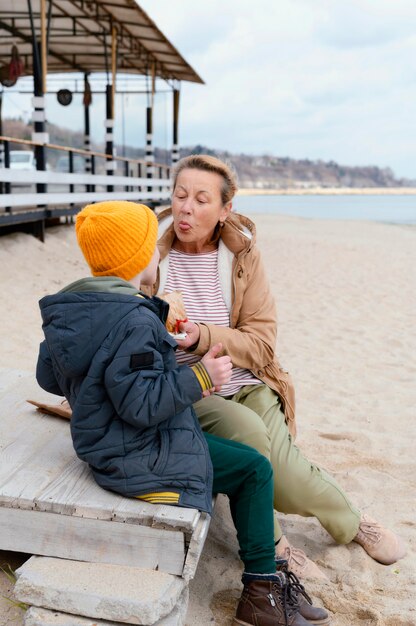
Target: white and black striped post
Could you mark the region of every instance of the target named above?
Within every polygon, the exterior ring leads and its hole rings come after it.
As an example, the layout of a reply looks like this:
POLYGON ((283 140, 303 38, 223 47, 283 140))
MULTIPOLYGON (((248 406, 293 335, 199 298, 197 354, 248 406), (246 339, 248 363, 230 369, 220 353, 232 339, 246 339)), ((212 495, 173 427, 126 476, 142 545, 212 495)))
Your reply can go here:
MULTIPOLYGON (((32 100, 33 109, 32 114, 33 128, 32 137, 32 141, 36 142, 40 144, 44 144, 49 142, 49 135, 45 130, 46 117, 45 112, 45 99, 43 89, 42 69, 40 63, 36 61, 33 66, 34 88, 34 96, 32 100)), ((44 145, 36 145, 34 149, 36 161, 36 169, 42 171, 46 171, 46 158, 44 145)), ((37 193, 45 193, 48 187, 43 183, 36 184, 37 193)), ((34 44, 34 59, 40 56, 40 46, 36 41, 34 44)))
MULTIPOLYGON (((32 101, 33 108, 32 117, 33 124, 32 141, 42 144, 49 143, 49 136, 45 129, 46 116, 45 115, 45 100, 44 93, 46 89, 46 76, 44 73, 46 70, 46 42, 44 36, 43 28, 41 28, 41 41, 37 41, 31 0, 28 0, 29 15, 31 28, 32 40, 33 70, 34 94, 32 101)), ((35 146, 36 168, 43 171, 46 169, 45 149, 43 145, 35 146)), ((43 184, 37 184, 37 193, 45 192, 47 187, 43 184)), ((41 3, 41 27, 44 14, 44 8, 41 3)))
MULTIPOLYGON (((2 93, 0 90, 0 136, 4 135, 3 134, 2 110, 2 93)), ((0 144, 0 168, 4 168, 4 145, 2 141, 0 144)), ((1 192, 3 184, 1 182, 0 185, 0 192, 1 192)))
POLYGON ((178 89, 174 89, 173 92, 173 141, 171 159, 173 167, 179 160, 180 156, 178 138, 178 133, 179 111, 179 95, 180 93, 178 89))
MULTIPOLYGON (((91 94, 91 90, 88 79, 88 74, 84 74, 84 95, 83 99, 84 113, 84 149, 89 152, 91 151, 90 136, 90 114, 91 94)), ((91 158, 88 154, 85 157, 85 173, 91 173, 91 158)), ((89 186, 87 184, 87 191, 90 191, 89 186)))
MULTIPOLYGON (((153 113, 152 106, 148 106, 146 110, 146 148, 145 159, 147 163, 146 170, 146 177, 149 179, 153 179, 154 169, 153 165, 154 161, 153 134, 153 113)), ((148 187, 147 190, 151 191, 153 187, 148 187)))
MULTIPOLYGON (((45 130, 46 115, 45 112, 45 99, 43 95, 38 95, 39 91, 35 88, 35 95, 32 99, 32 107, 33 105, 32 118, 34 131, 32 133, 32 141, 44 144, 49 142, 49 134, 45 130)), ((36 146, 35 148, 37 165, 38 163, 39 165, 37 169, 45 170, 44 146, 36 146)))
MULTIPOLYGON (((114 152, 113 141, 113 132, 114 124, 112 106, 112 85, 107 84, 106 89, 106 116, 105 125, 106 131, 105 136, 106 148, 105 153, 112 158, 106 160, 106 175, 113 175, 116 163, 113 159, 114 152)), ((114 187, 110 184, 107 188, 107 191, 114 192, 114 187)))

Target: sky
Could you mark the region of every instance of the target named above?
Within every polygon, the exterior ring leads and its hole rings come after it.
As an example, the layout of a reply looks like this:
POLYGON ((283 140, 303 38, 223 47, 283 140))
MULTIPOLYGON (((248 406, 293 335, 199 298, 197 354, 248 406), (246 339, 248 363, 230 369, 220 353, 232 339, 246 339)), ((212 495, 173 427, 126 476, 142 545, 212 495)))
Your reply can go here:
MULTIPOLYGON (((206 2, 191 0, 138 0, 141 6, 202 78, 206 85, 183 83, 181 90, 180 119, 180 144, 185 145, 203 144, 211 148, 251 154, 269 154, 284 157, 332 160, 345 165, 373 165, 392 168, 398 177, 416 178, 416 2, 412 0, 293 0, 210 0, 206 2)), ((116 105, 123 114, 118 116, 115 131, 118 142, 123 138, 131 145, 144 145, 145 96, 119 96, 116 105)), ((171 94, 165 92, 161 82, 155 105, 156 144, 166 148, 171 146, 171 94)), ((81 96, 75 96, 73 105, 63 110, 50 94, 47 106, 47 120, 82 129, 81 96)), ((104 137, 104 98, 97 95, 95 102, 97 108, 93 123, 93 138, 98 141, 104 137)), ((11 94, 5 98, 4 113, 31 110, 25 96, 11 94)))

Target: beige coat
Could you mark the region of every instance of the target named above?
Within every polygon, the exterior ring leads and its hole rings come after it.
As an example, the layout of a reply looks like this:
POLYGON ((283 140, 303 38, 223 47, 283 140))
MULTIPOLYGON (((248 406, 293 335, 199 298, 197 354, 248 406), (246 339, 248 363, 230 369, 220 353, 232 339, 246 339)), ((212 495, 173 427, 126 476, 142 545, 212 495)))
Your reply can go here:
MULTIPOLYGON (((282 369, 275 355, 277 324, 275 303, 261 258, 260 253, 255 244, 256 232, 254 222, 241 215, 231 212, 220 232, 218 263, 220 279, 224 299, 230 310, 230 328, 217 326, 212 324, 198 323, 200 330, 200 340, 194 352, 202 357, 215 343, 222 342, 225 353, 229 354, 235 366, 248 369, 278 394, 281 399, 289 430, 292 435, 296 435, 294 389, 290 375, 282 369)), ((168 255, 175 238, 170 208, 159 214, 159 237, 158 245, 161 257, 157 282, 154 286, 152 294, 163 292, 167 273, 168 255)))

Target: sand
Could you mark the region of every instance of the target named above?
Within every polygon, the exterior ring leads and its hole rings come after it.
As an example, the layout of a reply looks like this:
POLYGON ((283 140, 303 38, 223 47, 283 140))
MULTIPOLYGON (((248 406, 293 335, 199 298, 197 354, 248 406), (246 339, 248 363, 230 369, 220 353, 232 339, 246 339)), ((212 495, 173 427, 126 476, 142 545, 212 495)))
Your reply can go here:
MULTIPOLYGON (((415 452, 416 360, 416 228, 374 223, 314 220, 266 215, 256 218, 259 245, 263 251, 279 313, 278 355, 296 381, 300 448, 312 459, 333 473, 362 511, 371 514, 398 532, 408 544, 408 556, 394 566, 381 566, 370 559, 359 545, 337 546, 315 520, 283 515, 283 527, 292 543, 306 550, 329 576, 331 582, 307 584, 316 601, 334 613, 333 626, 415 626, 416 620, 415 530, 416 526, 416 456, 415 452)), ((41 333, 37 299, 86 274, 85 265, 76 245, 72 226, 48 228, 45 245, 28 235, 15 234, 0 238, 0 273, 3 296, 0 307, 3 330, 0 366, 34 370, 41 333)), ((187 626, 230 625, 235 601, 239 593, 241 568, 237 555, 237 546, 225 499, 219 502, 195 580, 191 584, 191 599, 187 626)), ((0 624, 23 624, 21 610, 0 599, 0 624)), ((8 580, 2 577, 0 596, 9 594, 8 580)), ((9 555, 0 552, 1 563, 10 561, 9 555)))

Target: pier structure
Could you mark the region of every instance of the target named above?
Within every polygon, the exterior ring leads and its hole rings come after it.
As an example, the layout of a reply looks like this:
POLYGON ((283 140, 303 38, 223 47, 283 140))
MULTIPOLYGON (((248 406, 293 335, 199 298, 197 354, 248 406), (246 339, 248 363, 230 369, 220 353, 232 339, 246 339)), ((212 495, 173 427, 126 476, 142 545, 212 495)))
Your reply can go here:
MULTIPOLYGON (((142 201, 154 206, 169 201, 170 167, 179 159, 179 98, 181 82, 186 81, 198 83, 204 82, 137 3, 133 0, 15 0, 0 8, 0 82, 2 90, 11 89, 21 77, 33 76, 32 121, 33 134, 30 140, 7 136, 2 132, 0 91, 0 227, 22 223, 29 224, 35 235, 43 239, 45 221, 63 216, 71 218, 85 202, 115 198, 142 201), (51 144, 47 130, 46 94, 55 92, 48 88, 48 79, 53 73, 55 86, 61 76, 82 76, 83 83, 84 148, 51 144), (115 107, 118 77, 127 75, 146 78, 145 135, 142 139, 145 152, 143 160, 116 155, 114 147, 114 128, 120 116, 115 107), (172 93, 173 121, 171 163, 157 163, 154 156, 154 105, 156 89, 161 80, 172 93), (105 148, 101 152, 91 149, 90 121, 94 111, 94 77, 105 75, 105 118, 103 122, 105 148), (18 150, 34 152, 34 166, 28 170, 15 167, 10 155, 18 150), (57 162, 57 154, 66 166, 57 170, 50 165, 57 162)), ((71 103, 73 92, 66 88, 57 88, 56 95, 63 108, 71 103)))

